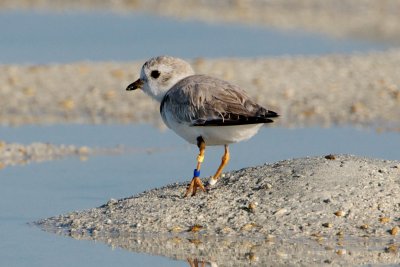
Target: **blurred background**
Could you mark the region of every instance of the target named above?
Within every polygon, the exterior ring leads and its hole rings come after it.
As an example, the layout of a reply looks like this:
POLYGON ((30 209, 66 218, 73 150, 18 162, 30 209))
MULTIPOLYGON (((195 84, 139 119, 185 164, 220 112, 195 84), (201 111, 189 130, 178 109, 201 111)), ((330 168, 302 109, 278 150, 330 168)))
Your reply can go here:
POLYGON ((343 53, 385 48, 399 44, 399 3, 395 0, 376 1, 370 0, 356 1, 320 1, 316 0, 298 1, 291 0, 273 1, 258 0, 214 1, 209 0, 195 1, 143 1, 1 1, 1 63, 56 63, 89 60, 142 60, 155 55, 167 53, 187 58, 204 57, 251 57, 275 55, 343 53))
MULTIPOLYGON (((81 210, 101 205, 111 198, 123 198, 170 183, 189 181, 197 153, 196 147, 187 144, 164 126, 160 118, 157 105, 141 92, 129 93, 125 91, 127 85, 138 78, 142 64, 150 57, 165 54, 188 59, 197 72, 218 77, 239 85, 261 104, 282 114, 278 122, 264 128, 252 140, 232 146, 232 160, 226 171, 297 157, 339 153, 386 159, 399 159, 400 143, 400 48, 400 0, 373 1, 293 0, 270 1, 264 0, 169 0, 71 1, 0 1, 0 194, 2 198, 0 206, 0 263, 5 266, 100 266, 119 265, 186 266, 186 263, 151 255, 137 254, 119 249, 111 250, 107 245, 84 241, 78 241, 46 233, 29 224, 39 219, 75 210, 81 210)), ((211 176, 221 160, 222 148, 208 148, 203 173, 211 176)))

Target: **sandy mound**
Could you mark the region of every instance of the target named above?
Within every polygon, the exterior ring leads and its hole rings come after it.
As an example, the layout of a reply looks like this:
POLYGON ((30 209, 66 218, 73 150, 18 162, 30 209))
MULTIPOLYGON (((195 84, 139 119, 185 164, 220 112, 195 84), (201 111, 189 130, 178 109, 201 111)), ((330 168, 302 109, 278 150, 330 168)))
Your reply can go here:
POLYGON ((175 184, 148 191, 136 196, 119 200, 111 200, 101 207, 81 212, 74 212, 40 221, 36 223, 45 230, 54 231, 80 239, 96 239, 132 250, 160 254, 179 259, 185 259, 189 256, 209 261, 216 259, 219 264, 245 264, 251 261, 285 263, 304 263, 342 261, 360 264, 371 262, 396 262, 397 247, 399 242, 396 231, 400 224, 400 162, 394 161, 371 159, 345 155, 329 156, 287 160, 227 173, 208 194, 201 193, 191 198, 182 198, 186 184, 175 184), (291 257, 276 257, 277 253, 282 253, 291 257), (306 251, 312 251, 313 256, 307 255, 306 251), (354 251, 350 253, 346 252, 350 247, 354 251), (319 251, 323 243, 324 251, 319 251))

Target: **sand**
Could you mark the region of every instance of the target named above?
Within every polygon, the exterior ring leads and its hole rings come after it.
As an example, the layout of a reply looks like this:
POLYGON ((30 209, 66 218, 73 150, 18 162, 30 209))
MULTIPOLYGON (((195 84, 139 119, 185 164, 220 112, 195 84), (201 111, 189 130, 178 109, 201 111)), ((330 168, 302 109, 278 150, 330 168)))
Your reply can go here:
MULTIPOLYGON (((353 55, 331 55, 315 57, 290 57, 243 59, 196 59, 191 62, 197 73, 207 74, 227 80, 242 87, 260 104, 281 114, 276 126, 293 127, 349 125, 374 128, 380 131, 400 131, 400 77, 397 72, 400 61, 400 49, 390 51, 353 55)), ((131 123, 144 122, 153 124, 159 127, 164 127, 159 115, 159 106, 142 92, 125 92, 127 85, 138 78, 140 69, 145 60, 129 63, 107 62, 92 63, 84 62, 67 64, 37 65, 0 65, 0 99, 1 103, 0 116, 0 124, 17 126, 27 124, 76 123, 98 124, 103 123, 131 123)))
POLYGON ((392 264, 400 262, 398 252, 400 229, 400 161, 394 161, 362 158, 349 155, 328 155, 318 157, 294 159, 228 172, 208 194, 202 193, 190 198, 182 198, 187 184, 173 184, 123 199, 112 199, 98 208, 61 215, 36 222, 42 229, 80 239, 97 240, 129 250, 163 255, 182 260, 189 258, 215 262, 220 266, 245 266, 254 261, 261 266, 273 263, 278 265, 328 263, 356 265, 378 263, 392 264))

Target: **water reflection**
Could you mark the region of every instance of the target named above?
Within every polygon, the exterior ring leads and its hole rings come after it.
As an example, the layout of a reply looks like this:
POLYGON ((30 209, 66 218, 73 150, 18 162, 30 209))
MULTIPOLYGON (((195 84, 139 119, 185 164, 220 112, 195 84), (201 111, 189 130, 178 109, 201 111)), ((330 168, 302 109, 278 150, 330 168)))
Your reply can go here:
POLYGON ((270 235, 260 239, 249 239, 245 237, 210 236, 188 233, 176 235, 136 235, 124 234, 106 235, 83 232, 66 232, 62 229, 52 229, 52 231, 78 239, 88 239, 103 242, 114 248, 118 247, 129 251, 164 256, 175 260, 186 261, 189 267, 206 266, 254 266, 299 265, 329 264, 350 265, 375 264, 392 264, 399 263, 399 252, 400 240, 395 238, 349 238, 338 236, 333 238, 316 235, 308 238, 294 239, 287 237, 278 237, 270 235))

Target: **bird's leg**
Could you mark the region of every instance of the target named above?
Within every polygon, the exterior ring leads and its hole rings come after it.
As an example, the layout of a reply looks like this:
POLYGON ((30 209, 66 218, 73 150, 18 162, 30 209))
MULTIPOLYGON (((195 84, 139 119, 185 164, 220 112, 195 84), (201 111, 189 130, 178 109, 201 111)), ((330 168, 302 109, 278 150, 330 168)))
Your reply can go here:
POLYGON ((190 267, 205 267, 205 261, 199 261, 196 257, 193 261, 191 258, 187 258, 188 264, 189 262, 190 267), (201 265, 198 264, 200 263, 201 265))
POLYGON ((212 178, 210 179, 209 184, 211 186, 215 184, 220 176, 224 168, 228 163, 230 159, 230 156, 229 149, 228 145, 225 145, 225 151, 221 161, 221 163, 218 169, 212 178))
POLYGON ((204 159, 205 149, 206 146, 203 138, 201 136, 197 138, 197 144, 199 148, 199 154, 197 158, 197 166, 194 172, 193 178, 186 191, 185 196, 186 198, 192 191, 192 196, 196 195, 197 189, 199 187, 202 191, 206 192, 206 190, 201 181, 199 177, 200 176, 200 172, 201 164, 202 163, 204 159))

